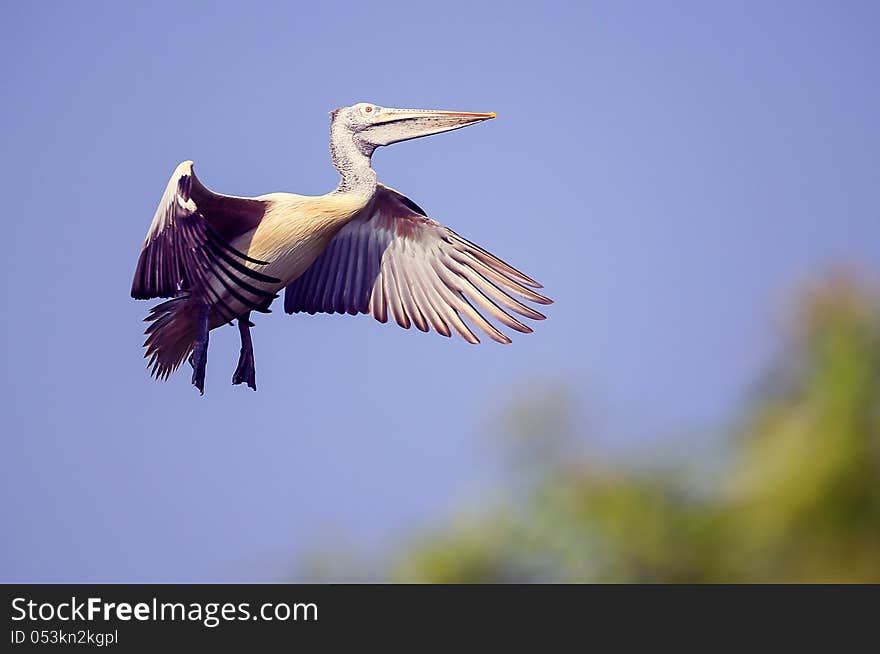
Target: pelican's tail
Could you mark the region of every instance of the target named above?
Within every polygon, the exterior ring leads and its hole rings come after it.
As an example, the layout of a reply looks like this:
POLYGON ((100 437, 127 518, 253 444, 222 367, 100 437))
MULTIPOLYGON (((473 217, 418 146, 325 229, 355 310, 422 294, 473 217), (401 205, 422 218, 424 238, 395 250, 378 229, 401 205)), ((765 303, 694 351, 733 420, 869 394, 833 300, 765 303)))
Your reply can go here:
POLYGON ((190 301, 190 296, 186 294, 168 300, 152 308, 144 321, 150 323, 145 332, 147 338, 144 344, 146 351, 144 357, 149 359, 148 366, 156 379, 165 380, 175 371, 192 351, 197 334, 199 306, 197 302, 190 301))

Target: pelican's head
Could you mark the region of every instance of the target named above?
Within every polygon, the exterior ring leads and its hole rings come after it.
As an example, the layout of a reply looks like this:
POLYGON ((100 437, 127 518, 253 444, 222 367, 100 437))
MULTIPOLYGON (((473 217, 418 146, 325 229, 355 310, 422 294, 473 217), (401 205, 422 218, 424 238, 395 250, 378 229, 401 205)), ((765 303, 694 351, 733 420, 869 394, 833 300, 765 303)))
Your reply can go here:
POLYGON ((496 113, 480 113, 433 110, 386 108, 375 104, 362 102, 349 107, 337 109, 331 114, 334 128, 339 127, 350 132, 358 145, 363 149, 371 150, 377 147, 457 129, 496 117, 496 113))

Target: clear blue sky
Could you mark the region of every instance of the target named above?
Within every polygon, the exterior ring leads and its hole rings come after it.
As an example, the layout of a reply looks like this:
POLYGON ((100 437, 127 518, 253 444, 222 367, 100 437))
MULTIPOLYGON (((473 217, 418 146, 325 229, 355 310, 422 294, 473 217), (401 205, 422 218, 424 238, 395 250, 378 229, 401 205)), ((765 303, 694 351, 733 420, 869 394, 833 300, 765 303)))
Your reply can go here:
POLYGON ((1 581, 185 581, 274 580, 290 575, 299 553, 326 544, 358 554, 380 551, 400 535, 478 497, 494 470, 483 431, 511 391, 562 379, 622 434, 661 434, 727 417, 772 352, 779 317, 793 290, 837 262, 876 272, 880 258, 878 184, 880 141, 880 5, 873 2, 741 2, 429 3, 388 1, 351 3, 2 3, 2 187, 7 241, 2 259, 4 371, 3 380, 1 581), (127 296, 139 246, 166 182, 178 161, 192 158, 203 181, 218 191, 246 196, 281 190, 319 195, 337 183, 327 152, 328 110, 363 100, 388 105, 499 112, 497 121, 381 150, 373 157, 380 179, 406 193, 435 217, 541 280, 556 302, 534 335, 477 347, 360 318, 259 315, 254 333, 259 393, 228 384, 239 353, 235 329, 213 331, 205 398, 189 387, 187 370, 165 385, 150 380, 141 359, 142 319, 150 305, 127 296))

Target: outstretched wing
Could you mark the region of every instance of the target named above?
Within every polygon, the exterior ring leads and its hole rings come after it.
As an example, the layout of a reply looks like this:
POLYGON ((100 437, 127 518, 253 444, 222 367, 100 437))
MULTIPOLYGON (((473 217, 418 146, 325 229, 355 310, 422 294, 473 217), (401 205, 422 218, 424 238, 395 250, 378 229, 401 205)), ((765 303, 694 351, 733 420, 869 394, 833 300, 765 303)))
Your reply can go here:
POLYGON ((177 167, 167 186, 145 239, 134 276, 131 292, 133 298, 172 297, 183 291, 199 296, 208 304, 215 305, 228 320, 237 317, 220 296, 223 290, 249 308, 258 309, 275 295, 254 286, 252 281, 274 283, 281 281, 246 267, 246 262, 263 266, 267 263, 249 257, 228 244, 235 238, 255 228, 262 218, 266 207, 263 201, 220 195, 209 190, 195 177, 192 161, 185 161, 177 167))
POLYGON ((511 312, 535 320, 545 319, 543 315, 522 303, 520 299, 547 305, 552 301, 533 290, 541 285, 488 252, 426 216, 415 203, 392 189, 379 185, 375 198, 363 213, 344 226, 305 273, 285 289, 285 312, 369 314, 385 323, 389 313, 401 327, 408 328, 413 324, 424 333, 432 329, 448 337, 453 329, 470 344, 481 342, 462 318, 498 342, 509 343, 510 339, 491 323, 490 318, 519 332, 528 333, 533 330, 515 318, 511 312))

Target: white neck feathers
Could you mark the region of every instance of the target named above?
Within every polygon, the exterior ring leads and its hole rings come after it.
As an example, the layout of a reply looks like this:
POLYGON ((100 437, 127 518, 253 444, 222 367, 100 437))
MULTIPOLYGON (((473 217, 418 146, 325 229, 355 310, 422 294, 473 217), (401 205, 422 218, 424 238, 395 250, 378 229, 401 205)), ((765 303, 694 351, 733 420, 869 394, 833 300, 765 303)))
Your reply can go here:
POLYGON ((371 165, 371 156, 375 147, 357 142, 351 130, 336 120, 332 120, 330 131, 330 149, 331 157, 334 167, 339 171, 341 178, 336 193, 347 193, 370 197, 374 194, 377 182, 377 176, 371 165))

